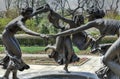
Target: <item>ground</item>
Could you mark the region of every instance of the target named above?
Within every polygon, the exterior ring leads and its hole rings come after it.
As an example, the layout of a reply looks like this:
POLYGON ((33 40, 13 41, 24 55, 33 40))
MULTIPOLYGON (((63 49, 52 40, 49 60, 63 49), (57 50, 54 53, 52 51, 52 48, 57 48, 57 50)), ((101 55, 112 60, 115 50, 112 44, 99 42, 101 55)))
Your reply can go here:
MULTIPOLYGON (((23 57, 24 61, 29 64, 43 65, 59 65, 52 59, 54 58, 42 57, 23 57)), ((75 63, 71 63, 71 65, 79 66, 83 64, 88 61, 89 61, 89 58, 85 57, 81 57, 83 58, 80 58, 80 61, 75 63)))
MULTIPOLYGON (((48 55, 49 54, 23 54, 23 60, 28 64, 41 65, 58 65, 54 60, 53 58, 49 58, 48 55)), ((71 63, 71 65, 79 66, 90 60, 90 58, 86 57, 80 57, 80 61, 75 63, 71 63)), ((6 54, 0 54, 0 59, 2 59, 5 55, 6 54)))

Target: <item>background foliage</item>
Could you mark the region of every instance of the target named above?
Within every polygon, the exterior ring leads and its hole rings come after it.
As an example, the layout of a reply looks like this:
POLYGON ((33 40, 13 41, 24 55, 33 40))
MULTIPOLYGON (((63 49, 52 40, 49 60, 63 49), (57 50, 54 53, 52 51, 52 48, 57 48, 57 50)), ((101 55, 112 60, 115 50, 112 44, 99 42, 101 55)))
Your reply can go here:
MULTIPOLYGON (((93 5, 100 8, 101 9, 105 9, 106 14, 105 18, 109 18, 113 19, 120 20, 120 16, 118 10, 117 11, 118 7, 119 0, 116 0, 109 2, 109 6, 107 7, 108 9, 105 8, 106 5, 104 4, 105 2, 105 0, 75 0, 76 4, 76 8, 75 6, 74 9, 69 5, 71 4, 69 0, 37 0, 5 0, 6 11, 0 12, 0 33, 1 35, 3 30, 7 24, 8 23, 13 19, 18 16, 19 16, 20 12, 23 7, 27 7, 29 6, 34 8, 35 9, 47 3, 49 3, 53 10, 60 14, 62 16, 71 19, 73 15, 73 14, 78 13, 83 14, 85 16, 86 12, 85 9, 91 7, 89 6, 93 5), (67 6, 69 8, 64 8, 67 6), (114 4, 116 5, 113 5, 114 4)), ((26 22, 26 26, 30 29, 34 31, 39 33, 50 34, 54 34, 59 32, 59 30, 58 30, 52 26, 52 24, 48 21, 47 17, 48 13, 42 13, 44 14, 39 14, 26 22)), ((37 45, 44 46, 48 44, 49 43, 53 44, 55 43, 55 39, 47 40, 45 40, 37 38, 32 38, 34 37, 29 38, 27 35, 26 38, 16 38, 19 40, 20 44, 26 46, 37 45)), ((106 43, 104 42, 110 43, 116 40, 118 38, 114 37, 105 37, 107 38, 103 39, 101 43, 106 43)), ((93 30, 89 31, 89 34, 96 38, 98 37, 99 33, 96 29, 91 29, 93 30)), ((24 34, 24 32, 22 31, 20 32, 17 33, 19 34, 24 34)), ((85 22, 87 22, 87 19, 85 18, 85 22)), ((0 44, 2 44, 1 40, 0 39, 0 44)), ((64 26, 66 25, 63 22, 64 26)), ((107 0, 109 1, 111 0, 107 0)))

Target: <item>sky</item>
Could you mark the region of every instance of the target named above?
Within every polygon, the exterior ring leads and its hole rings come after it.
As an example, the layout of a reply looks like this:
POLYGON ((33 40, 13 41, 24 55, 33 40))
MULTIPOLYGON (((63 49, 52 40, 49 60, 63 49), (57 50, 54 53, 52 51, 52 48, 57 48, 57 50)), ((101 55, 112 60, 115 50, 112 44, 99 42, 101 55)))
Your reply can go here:
MULTIPOLYGON (((0 11, 3 10, 5 10, 5 7, 4 0, 0 0, 0 11)), ((69 0, 70 4, 71 6, 72 4, 72 8, 75 8, 76 4, 77 6, 76 0, 69 0)), ((108 3, 105 3, 105 6, 108 6, 108 3)), ((120 5, 119 6, 118 10, 120 11, 120 5)), ((51 0, 46 0, 49 1, 53 1, 51 0)), ((115 1, 117 0, 113 0, 115 1)), ((120 2, 118 3, 120 4, 120 2)), ((105 1, 106 1, 107 0, 105 0, 105 1)))
MULTIPOLYGON (((3 10, 5 10, 5 5, 4 0, 0 0, 0 11, 3 10)), ((70 5, 74 6, 72 7, 76 6, 71 4, 76 4, 74 0, 68 0, 73 3, 70 3, 70 5)), ((46 1, 50 1, 52 0, 48 0, 46 1)))
POLYGON ((4 0, 0 0, 0 11, 3 10, 5 10, 5 5, 3 1, 4 0))

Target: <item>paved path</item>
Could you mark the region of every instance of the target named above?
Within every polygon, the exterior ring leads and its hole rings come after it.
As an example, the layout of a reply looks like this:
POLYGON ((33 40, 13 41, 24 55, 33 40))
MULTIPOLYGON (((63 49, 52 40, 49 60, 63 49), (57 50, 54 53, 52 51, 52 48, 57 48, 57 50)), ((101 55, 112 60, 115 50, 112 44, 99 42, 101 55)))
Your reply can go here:
MULTIPOLYGON (((84 64, 80 66, 69 66, 68 70, 69 68, 69 71, 74 72, 88 72, 93 73, 101 67, 102 65, 100 62, 100 57, 99 56, 95 56, 83 55, 78 56, 81 58, 83 57, 87 57, 91 59, 90 60, 84 64)), ((25 76, 27 74, 41 72, 53 71, 64 72, 63 67, 65 66, 58 66, 44 65, 30 65, 30 69, 28 70, 26 70, 22 72, 18 72, 18 76, 22 76, 20 75, 25 76)), ((37 57, 43 57, 48 55, 42 54, 43 55, 37 54, 23 54, 23 56, 27 56, 32 57, 32 56, 37 57)), ((0 66, 0 77, 2 77, 5 72, 5 70, 3 70, 0 66)), ((4 56, 4 54, 1 54, 0 56, 4 56)))

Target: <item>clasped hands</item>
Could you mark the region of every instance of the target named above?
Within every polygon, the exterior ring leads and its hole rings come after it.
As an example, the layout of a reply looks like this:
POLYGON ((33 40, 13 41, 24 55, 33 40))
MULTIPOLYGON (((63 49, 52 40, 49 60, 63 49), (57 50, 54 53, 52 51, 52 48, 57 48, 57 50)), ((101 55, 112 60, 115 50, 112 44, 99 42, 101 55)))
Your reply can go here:
POLYGON ((46 34, 40 34, 40 37, 44 39, 54 38, 58 37, 56 35, 52 35, 46 34))

